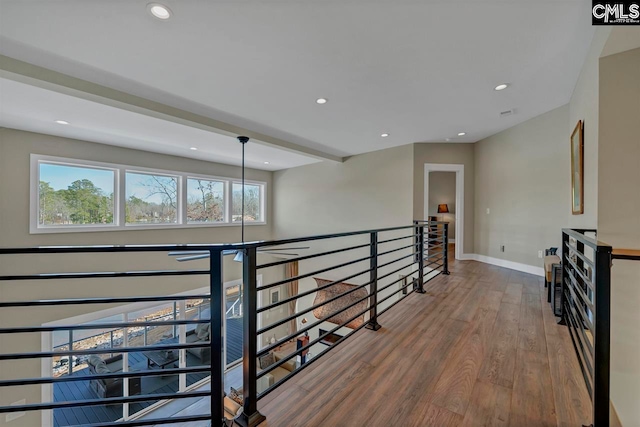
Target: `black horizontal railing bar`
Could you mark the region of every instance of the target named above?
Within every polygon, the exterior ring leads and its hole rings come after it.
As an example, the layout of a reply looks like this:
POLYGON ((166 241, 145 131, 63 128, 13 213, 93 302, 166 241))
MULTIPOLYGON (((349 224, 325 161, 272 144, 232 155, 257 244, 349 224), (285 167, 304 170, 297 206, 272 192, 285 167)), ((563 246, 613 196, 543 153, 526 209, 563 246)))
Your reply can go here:
POLYGON ((343 237, 349 237, 359 235, 368 235, 375 232, 381 233, 406 229, 415 229, 417 225, 410 225, 406 226, 402 226, 379 229, 374 229, 350 232, 346 232, 340 233, 297 238, 277 240, 278 241, 260 242, 256 245, 257 247, 288 244, 295 243, 300 243, 308 241, 322 240, 343 237))
POLYGON ((568 229, 564 228, 562 232, 573 238, 577 241, 585 244, 593 249, 597 249, 599 247, 607 247, 611 246, 605 243, 598 241, 583 234, 572 229, 568 229))
POLYGON ((272 267, 297 261, 301 261, 318 257, 323 256, 339 253, 362 248, 369 247, 370 245, 369 243, 340 249, 308 255, 284 260, 259 265, 255 268, 260 269, 272 267))
POLYGON ((299 280, 305 278, 328 271, 337 269, 371 259, 371 256, 367 256, 359 259, 354 260, 335 266, 325 268, 286 279, 266 285, 260 287, 255 290, 261 291, 276 287, 289 282, 299 280))
POLYGON ((589 310, 593 313, 595 313, 595 308, 592 303, 582 289, 582 288, 578 282, 571 273, 565 274, 568 278, 570 283, 567 282, 565 277, 565 285, 568 286, 573 285, 572 288, 576 290, 579 296, 582 303, 588 306, 589 310))
POLYGON ((573 304, 572 307, 575 305, 576 311, 580 314, 580 318, 583 319, 581 323, 585 325, 595 336, 595 330, 594 326, 583 309, 582 305, 579 300, 574 291, 573 287, 569 285, 566 288, 569 292, 573 300, 569 303, 573 304))
POLYGON ((590 259, 585 256, 585 254, 579 251, 575 247, 571 246, 568 242, 564 242, 565 246, 567 247, 569 251, 575 254, 583 261, 587 264, 593 269, 595 268, 594 264, 593 263, 590 259))
MULTIPOLYGON (((296 332, 289 337, 281 339, 279 343, 275 343, 270 346, 265 348, 258 352, 257 357, 259 357, 267 353, 274 348, 305 331, 323 322, 327 319, 334 316, 367 299, 370 296, 368 295, 360 299, 343 308, 324 317, 314 324, 296 332)), ((369 310, 369 307, 362 312, 331 331, 321 336, 316 340, 308 344, 309 347, 320 341, 321 339, 345 325, 360 315, 369 310)), ((412 285, 412 281, 403 286, 378 302, 378 305, 393 296, 397 293, 412 285)), ((400 278, 379 289, 377 293, 381 292, 405 278, 400 278)), ((289 354, 291 355, 296 355, 305 349, 306 346, 296 350, 297 351, 289 354)), ((276 366, 270 364, 267 374, 281 364, 276 364, 276 366)), ((416 270, 407 275, 410 276, 419 270, 416 270)), ((282 358, 285 362, 289 358, 282 358)), ((259 378, 265 374, 257 376, 259 378)))
POLYGON ((411 262, 411 263, 405 265, 392 271, 378 277, 378 281, 380 281, 400 271, 409 267, 414 264, 415 264, 415 262, 411 262))
MULTIPOLYGON (((285 318, 279 320, 262 328, 257 331, 258 335, 263 333, 288 322, 315 309, 327 304, 365 287, 371 284, 371 281, 353 288, 348 291, 333 297, 330 299, 314 305, 308 308, 303 311, 297 312, 285 318)), ((344 307, 339 311, 327 316, 323 317, 322 322, 326 319, 330 318, 356 304, 352 303, 351 305, 344 307)), ((309 325, 296 331, 295 336, 311 329, 313 325, 309 325)), ((371 295, 366 295, 368 296, 357 301, 357 302, 361 302, 371 295)), ((283 343, 288 341, 284 339, 279 340, 283 343)))
MULTIPOLYGON (((261 399, 279 387, 291 378, 310 366, 310 365, 323 357, 317 356, 307 362, 299 367, 294 371, 275 383, 258 395, 258 399, 261 399)), ((330 348, 321 354, 324 355, 326 351, 333 350, 338 345, 345 341, 352 335, 367 325, 367 322, 362 322, 364 323, 339 339, 329 347, 330 348)), ((379 316, 413 293, 414 289, 411 289, 406 296, 403 297, 378 313, 379 316)), ((399 289, 389 296, 392 296, 396 293, 401 291, 411 286, 412 282, 399 289)), ((383 301, 389 298, 388 296, 383 300, 379 301, 378 305, 383 301)), ((290 355, 296 354, 302 351, 301 349, 290 355)), ((340 328, 339 327, 333 329, 334 331, 340 328)), ((289 358, 282 358, 285 361, 289 358)), ((353 320, 351 318, 347 323, 353 320)))
POLYGON ((124 397, 93 399, 78 400, 55 403, 39 403, 0 407, 0 413, 31 411, 57 409, 91 406, 102 405, 114 405, 119 404, 141 402, 153 400, 167 400, 182 399, 198 397, 207 397, 211 395, 211 391, 203 391, 201 392, 175 393, 167 393, 140 395, 124 397))
POLYGON ((405 256, 400 257, 388 262, 381 264, 378 265, 378 269, 380 269, 395 263, 402 260, 410 257, 414 257, 420 253, 417 252, 412 252, 412 253, 405 256))
MULTIPOLYGON (((399 278, 378 289, 378 294, 399 282, 400 282, 406 278, 409 279, 409 278, 413 278, 412 275, 416 273, 418 273, 419 269, 416 269, 409 273, 404 277, 399 278)), ((378 305, 383 301, 385 299, 378 301, 378 305)), ((410 282, 408 281, 409 284, 405 286, 409 286, 412 283, 414 282, 410 282)))
MULTIPOLYGON (((590 341, 587 337, 585 333, 585 325, 582 319, 581 315, 579 320, 578 312, 575 307, 575 304, 569 301, 567 301, 566 309, 569 317, 573 320, 573 324, 575 329, 580 331, 581 343, 581 347, 587 349, 588 353, 593 360, 594 352, 594 348, 590 341), (578 328, 578 323, 582 327, 578 328)), ((589 329, 593 333, 593 329, 589 329)))
MULTIPOLYGON (((425 264, 421 267, 424 269, 424 268, 428 268, 433 265, 436 264, 444 259, 445 258, 438 258, 426 264, 422 263, 425 264)), ((432 268, 432 270, 435 270, 435 268, 432 268)))
POLYGON ((105 304, 118 303, 150 302, 177 301, 195 299, 211 299, 210 295, 204 295, 170 296, 156 296, 134 297, 127 297, 115 298, 111 297, 107 298, 86 298, 45 300, 27 301, 5 302, 0 302, 0 308, 17 307, 42 306, 61 305, 105 304))
POLYGON ((0 281, 35 280, 65 279, 108 278, 133 277, 187 276, 196 275, 210 275, 210 270, 149 270, 146 271, 112 272, 86 272, 64 273, 46 273, 27 275, 0 276, 0 281))
POLYGON ((181 368, 167 368, 160 370, 152 370, 117 372, 107 374, 77 375, 65 375, 58 377, 48 377, 4 380, 0 380, 0 387, 7 387, 29 385, 86 381, 100 379, 111 379, 162 376, 185 373, 189 373, 210 372, 212 367, 205 365, 196 366, 181 368))
POLYGON ((568 257, 567 262, 568 264, 564 268, 567 273, 571 272, 576 272, 586 286, 588 286, 591 291, 595 293, 595 286, 591 279, 587 278, 585 274, 584 270, 579 267, 568 257), (568 267, 572 267, 571 269, 568 267))
POLYGON ((273 308, 287 303, 303 297, 312 294, 316 292, 330 287, 340 283, 344 281, 352 279, 363 274, 367 273, 372 270, 369 268, 340 279, 330 282, 326 284, 295 295, 281 300, 277 302, 260 308, 256 310, 258 314, 273 308))
POLYGON ((92 330, 111 329, 115 330, 119 329, 149 326, 166 326, 211 323, 211 319, 194 319, 188 320, 184 319, 182 320, 166 320, 131 322, 110 323, 98 324, 69 325, 53 326, 24 327, 4 328, 0 328, 0 334, 24 333, 41 332, 50 332, 68 330, 92 330))
POLYGON ((591 360, 593 360, 593 353, 588 352, 588 349, 586 348, 585 341, 588 341, 584 334, 583 328, 578 328, 578 320, 575 315, 571 310, 568 314, 568 318, 571 325, 570 330, 572 329, 576 334, 578 347, 580 351, 580 355, 586 365, 586 367, 590 376, 593 377, 594 372, 591 360))
POLYGON ((422 223, 426 225, 429 224, 449 224, 449 221, 445 221, 423 220, 414 220, 414 223, 422 223))
POLYGON ((409 238, 414 238, 419 236, 419 234, 413 234, 411 235, 400 237, 383 240, 380 240, 377 242, 378 244, 379 245, 392 242, 409 238))
MULTIPOLYGON (((117 421, 105 423, 91 424, 92 427, 120 427, 149 426, 167 424, 171 424, 182 425, 182 423, 187 423, 201 421, 211 421, 211 414, 207 415, 177 416, 173 416, 168 418, 142 419, 126 421, 117 421)), ((74 426, 66 426, 69 427, 76 427, 74 426)), ((214 423, 212 425, 217 427, 214 423)))
MULTIPOLYGON (((275 390, 291 378, 310 366, 315 362, 320 359, 321 359, 324 354, 334 349, 340 344, 344 342, 353 334, 366 326, 368 322, 364 322, 359 326, 340 338, 335 342, 326 350, 319 355, 309 360, 304 364, 298 367, 292 372, 281 379, 257 395, 258 400, 262 399, 275 390)), ((288 359, 282 359, 285 361, 288 359)), ((337 330, 338 328, 334 329, 337 330)))
MULTIPOLYGON (((309 343, 297 349, 293 352, 288 354, 291 356, 296 356, 304 351, 308 349, 312 346, 318 343, 324 338, 328 336, 336 331, 342 327, 344 327, 352 321, 358 317, 369 311, 369 306, 341 324, 328 331, 323 334, 319 334, 318 339, 310 340, 309 343)), ((256 380, 262 377, 288 361, 288 358, 284 357, 278 361, 261 371, 256 374, 256 380)), ((343 312, 343 310, 340 311, 335 313, 343 312)), ((351 335, 353 331, 352 332, 346 335, 351 335)), ((363 324, 367 324, 364 321, 363 324)))
POLYGON ((95 354, 120 353, 125 353, 140 352, 158 350, 168 350, 194 348, 210 347, 210 341, 198 341, 193 343, 182 343, 166 345, 153 345, 137 347, 108 348, 98 349, 86 349, 75 351, 32 352, 20 353, 0 354, 0 360, 23 359, 45 358, 61 356, 73 356, 95 354))
POLYGON ((426 239, 425 238, 424 243, 430 243, 435 242, 442 243, 445 241, 442 239, 426 239))
MULTIPOLYGON (((391 304, 387 307, 379 312, 379 316, 406 298, 414 292, 414 291, 413 287, 411 290, 407 292, 407 294, 403 296, 396 301, 391 304)), ((389 295, 382 299, 381 299, 379 303, 381 303, 389 299, 399 292, 400 292, 408 288, 408 287, 412 285, 409 282, 408 284, 397 290, 393 292, 389 295)))
POLYGON ((379 257, 392 253, 410 248, 415 248, 415 243, 413 244, 397 248, 383 252, 378 253, 378 255, 379 257))
POLYGON ((189 251, 216 252, 226 250, 238 250, 248 247, 256 247, 260 242, 256 241, 252 242, 224 244, 219 243, 203 244, 160 244, 156 245, 152 244, 146 245, 96 245, 52 246, 16 247, 0 247, 0 255, 41 254, 62 254, 85 253, 108 253, 131 252, 150 252, 189 251))
MULTIPOLYGON (((367 300, 372 295, 368 295, 351 303, 340 310, 327 315, 315 322, 288 335, 265 347, 257 353, 257 357, 260 357, 265 354, 295 337, 314 328, 337 314, 341 313, 363 301, 367 300)), ((367 286, 372 282, 368 282, 353 289, 314 306, 304 312, 300 312, 288 317, 257 331, 257 335, 261 334, 269 330, 284 324, 293 319, 298 317, 302 314, 324 305, 347 294, 367 286)), ((405 279, 402 277, 381 288, 377 289, 377 294, 378 294, 396 283, 405 279)), ((408 277, 418 272, 418 270, 414 270, 406 276, 408 277)), ((402 268, 406 268, 412 264, 410 264, 402 268)), ((379 282, 382 278, 381 276, 378 280, 379 282)))
POLYGON ((576 332, 573 328, 571 324, 571 320, 569 320, 568 327, 570 338, 580 366, 583 377, 591 399, 593 398, 593 391, 591 381, 592 377, 590 373, 585 365, 586 361, 583 362, 583 357, 581 352, 581 348, 578 344, 579 337, 576 332))

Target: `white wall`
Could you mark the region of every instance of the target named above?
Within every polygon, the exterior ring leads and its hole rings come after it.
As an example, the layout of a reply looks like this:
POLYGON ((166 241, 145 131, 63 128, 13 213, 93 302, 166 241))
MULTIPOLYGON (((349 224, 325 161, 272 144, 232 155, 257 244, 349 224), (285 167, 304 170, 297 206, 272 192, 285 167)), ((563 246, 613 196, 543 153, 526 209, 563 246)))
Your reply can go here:
MULTIPOLYGON (((598 239, 617 248, 640 249, 640 138, 638 130, 640 115, 640 48, 601 58, 600 63, 599 169, 598 184, 599 189, 598 212, 598 239)), ((640 336, 640 261, 624 261, 614 260, 611 281, 611 399, 624 426, 640 426, 640 336)))
POLYGON ((475 144, 475 253, 501 259, 540 267, 543 261, 538 258, 538 251, 552 246, 560 247, 561 229, 567 225, 567 218, 570 211, 570 185, 566 178, 570 176, 569 157, 569 135, 566 128, 569 116, 569 106, 563 106, 480 141, 475 144), (500 251, 501 245, 505 245, 505 252, 500 251))
POLYGON ((414 148, 414 219, 424 219, 424 165, 428 163, 464 165, 464 244, 463 253, 473 253, 474 249, 474 178, 474 144, 460 143, 415 143, 414 148))

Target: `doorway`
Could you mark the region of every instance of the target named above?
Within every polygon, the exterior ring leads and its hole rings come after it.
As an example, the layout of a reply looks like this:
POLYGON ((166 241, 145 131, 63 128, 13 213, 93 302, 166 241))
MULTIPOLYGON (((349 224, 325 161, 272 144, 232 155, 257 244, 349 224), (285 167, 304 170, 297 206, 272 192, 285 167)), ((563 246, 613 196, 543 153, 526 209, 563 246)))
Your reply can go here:
POLYGON ((439 220, 449 221, 449 239, 455 241, 455 259, 462 259, 464 251, 464 165, 460 164, 425 164, 424 171, 424 204, 423 219, 426 220, 431 216, 437 216, 439 220), (455 176, 455 184, 450 186, 455 190, 455 195, 450 195, 448 191, 441 192, 437 190, 436 194, 430 195, 430 173, 439 173, 433 176, 434 182, 448 182, 449 176, 444 174, 440 175, 441 172, 450 173, 455 176), (447 212, 442 212, 438 213, 438 205, 446 205, 447 212), (449 205, 448 200, 453 200, 452 206, 449 205))

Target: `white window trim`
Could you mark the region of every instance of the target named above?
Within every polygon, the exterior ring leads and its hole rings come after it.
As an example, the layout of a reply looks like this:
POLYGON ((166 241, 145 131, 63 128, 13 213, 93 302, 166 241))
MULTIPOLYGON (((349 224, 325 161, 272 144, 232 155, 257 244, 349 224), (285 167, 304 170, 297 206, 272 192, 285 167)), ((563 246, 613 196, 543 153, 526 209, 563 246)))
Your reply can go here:
MULTIPOLYGON (((231 221, 232 217, 232 184, 242 182, 235 178, 142 167, 52 156, 35 154, 31 154, 30 159, 30 234, 119 231, 212 227, 239 227, 240 223, 231 221), (38 219, 39 207, 40 162, 71 166, 102 169, 114 171, 114 224, 96 225, 58 225, 52 226, 40 225, 38 219), (126 210, 126 172, 135 173, 154 174, 178 178, 178 210, 176 223, 144 224, 126 224, 125 214, 126 210), (225 209, 223 222, 191 223, 187 222, 187 187, 188 179, 203 179, 223 182, 225 209)), ((252 180, 245 180, 245 184, 259 185, 261 189, 261 215, 262 221, 245 221, 245 226, 267 225, 267 182, 252 180)))

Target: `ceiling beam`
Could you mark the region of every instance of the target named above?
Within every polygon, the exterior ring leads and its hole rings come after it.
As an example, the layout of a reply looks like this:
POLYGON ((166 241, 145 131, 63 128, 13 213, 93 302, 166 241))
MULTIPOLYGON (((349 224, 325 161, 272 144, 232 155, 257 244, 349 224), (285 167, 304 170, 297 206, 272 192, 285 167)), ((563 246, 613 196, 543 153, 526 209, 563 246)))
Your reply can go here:
POLYGON ((241 135, 248 136, 253 142, 271 147, 301 154, 321 160, 327 160, 337 162, 343 162, 344 158, 307 147, 227 123, 204 116, 120 91, 25 62, 0 54, 0 76, 7 79, 97 103, 183 125, 223 135, 235 137, 241 135))

